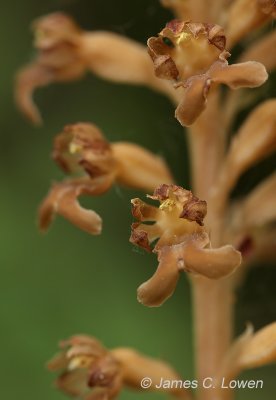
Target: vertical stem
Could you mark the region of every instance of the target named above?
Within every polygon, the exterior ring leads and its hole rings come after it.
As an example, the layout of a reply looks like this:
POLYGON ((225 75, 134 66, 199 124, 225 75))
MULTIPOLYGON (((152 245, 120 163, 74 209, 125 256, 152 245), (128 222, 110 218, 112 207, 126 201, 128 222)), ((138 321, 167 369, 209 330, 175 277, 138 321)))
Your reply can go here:
POLYGON ((210 189, 219 170, 224 153, 225 143, 225 135, 223 135, 223 130, 221 117, 218 110, 219 94, 216 90, 208 97, 208 107, 200 117, 189 129, 189 139, 191 166, 192 174, 193 192, 202 199, 208 200, 210 189))
MULTIPOLYGON (((210 380, 215 377, 225 355, 231 343, 233 322, 232 318, 233 306, 231 277, 218 280, 210 280, 203 277, 192 278, 194 310, 194 326, 196 367, 199 386, 198 400, 220 400, 225 399, 224 393, 219 386, 209 388, 201 387, 207 377, 207 384, 216 384, 210 380)), ((225 148, 225 138, 222 119, 220 115, 218 91, 214 91, 208 99, 208 107, 199 119, 189 130, 189 134, 191 153, 192 172, 193 192, 202 199, 207 200, 208 208, 206 226, 211 231, 212 247, 218 247, 222 244, 221 231, 223 224, 223 216, 208 201, 212 201, 212 189, 220 168, 223 159, 225 148)), ((227 399, 231 398, 227 392, 227 399)))
POLYGON ((215 381, 208 379, 204 381, 207 378, 214 378, 217 374, 223 358, 230 345, 232 334, 232 326, 233 318, 232 314, 233 304, 231 279, 227 278, 218 281, 214 281, 201 277, 194 277, 193 282, 194 322, 195 349, 196 359, 197 377, 199 384, 199 400, 219 400, 224 399, 224 390, 220 388, 220 382, 217 383, 217 387, 211 388, 202 387, 203 384, 207 385, 215 385, 215 381))

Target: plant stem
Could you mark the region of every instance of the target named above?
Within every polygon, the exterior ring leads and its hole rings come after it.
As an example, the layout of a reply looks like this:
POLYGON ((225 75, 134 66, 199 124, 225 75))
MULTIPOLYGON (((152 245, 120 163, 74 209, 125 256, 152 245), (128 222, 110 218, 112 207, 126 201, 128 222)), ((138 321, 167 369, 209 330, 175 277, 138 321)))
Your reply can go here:
POLYGON ((233 300, 231 279, 227 278, 218 281, 214 281, 201 277, 194 277, 193 282, 194 325, 197 378, 199 383, 199 400, 220 400, 224 399, 224 392, 220 387, 220 381, 217 388, 205 388, 201 386, 205 382, 207 385, 216 383, 209 380, 203 381, 207 378, 214 378, 217 374, 223 358, 230 345, 232 336, 232 319, 233 300))
POLYGON ((208 103, 208 107, 196 122, 188 129, 189 136, 190 158, 191 162, 192 180, 193 192, 199 197, 203 199, 208 200, 210 189, 218 172, 224 154, 225 142, 225 137, 223 134, 222 120, 218 111, 219 93, 216 91, 209 96, 208 103))
MULTIPOLYGON (((233 328, 232 314, 233 310, 233 289, 231 277, 218 280, 211 280, 198 276, 192 278, 193 293, 195 352, 197 378, 199 385, 198 400, 225 400, 224 392, 219 386, 210 388, 202 387, 203 383, 216 385, 210 380, 216 376, 226 352, 230 346, 233 328)), ((189 134, 191 153, 192 174, 193 190, 198 197, 207 201, 208 207, 206 222, 207 228, 211 233, 212 247, 219 247, 222 243, 222 234, 223 216, 211 203, 212 188, 217 177, 225 151, 225 138, 222 120, 219 109, 219 93, 215 90, 208 99, 208 107, 199 119, 189 130, 189 134)), ((227 399, 231 398, 227 392, 227 399)))

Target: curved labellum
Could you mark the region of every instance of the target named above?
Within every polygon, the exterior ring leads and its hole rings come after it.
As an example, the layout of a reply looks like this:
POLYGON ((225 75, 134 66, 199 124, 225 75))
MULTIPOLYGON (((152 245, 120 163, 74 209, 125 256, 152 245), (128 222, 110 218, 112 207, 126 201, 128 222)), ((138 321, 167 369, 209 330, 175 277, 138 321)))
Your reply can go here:
POLYGON ((54 184, 50 191, 39 207, 39 226, 42 231, 46 231, 52 222, 56 214, 61 215, 79 228, 92 235, 97 235, 101 233, 102 227, 102 219, 97 213, 92 210, 88 210, 82 207, 77 200, 79 196, 86 195, 93 196, 102 194, 110 188, 111 183, 109 179, 104 179, 100 178, 92 182, 86 179, 73 180, 69 180, 59 184, 54 184))

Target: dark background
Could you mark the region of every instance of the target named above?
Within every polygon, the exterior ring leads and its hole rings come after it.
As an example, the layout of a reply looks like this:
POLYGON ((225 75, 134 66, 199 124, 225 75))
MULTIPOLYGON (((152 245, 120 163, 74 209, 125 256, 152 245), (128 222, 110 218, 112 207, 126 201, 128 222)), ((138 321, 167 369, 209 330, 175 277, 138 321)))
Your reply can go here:
MULTIPOLYGON (((55 353, 58 341, 76 333, 86 333, 99 337, 107 347, 132 346, 147 354, 168 360, 188 379, 193 378, 191 300, 188 282, 183 274, 174 296, 162 308, 150 309, 139 305, 136 300, 136 288, 151 275, 156 266, 156 259, 134 248, 128 241, 131 220, 130 199, 143 194, 117 187, 101 198, 85 199, 84 204, 96 210, 104 219, 103 234, 99 237, 90 237, 59 217, 47 236, 39 234, 36 223, 36 211, 52 180, 62 179, 62 175, 50 158, 52 140, 65 124, 88 120, 97 124, 111 141, 122 140, 134 141, 164 156, 171 165, 179 184, 188 187, 188 157, 183 132, 173 116, 174 110, 168 100, 144 88, 111 84, 89 75, 78 82, 50 86, 36 93, 35 99, 43 114, 45 124, 40 128, 33 128, 15 109, 12 91, 13 81, 16 70, 31 59, 33 54, 31 34, 29 28, 31 21, 38 16, 57 10, 67 10, 85 29, 103 29, 121 33, 143 42, 160 30, 171 15, 154 0, 111 1, 57 0, 47 1, 27 0, 20 2, 5 1, 1 5, 1 85, 0 108, 1 162, 0 253, 1 275, 0 292, 1 338, 1 399, 39 400, 58 400, 64 397, 52 388, 53 376, 44 369, 45 362, 55 353)), ((246 321, 252 321, 257 328, 275 319, 276 302, 275 289, 276 274, 274 267, 262 265, 251 272, 244 286, 238 293, 236 331, 242 333, 246 321)), ((251 379, 264 379, 264 391, 239 392, 238 400, 273 399, 275 391, 275 366, 248 372, 245 376, 251 379)), ((136 399, 143 395, 124 392, 121 399, 136 399)), ((259 178, 259 172, 249 178, 243 177, 245 186, 259 178)), ((163 396, 143 393, 144 398, 155 399, 163 396)), ((271 95, 271 85, 264 96, 271 95)), ((272 159, 266 168, 272 169, 272 159)))

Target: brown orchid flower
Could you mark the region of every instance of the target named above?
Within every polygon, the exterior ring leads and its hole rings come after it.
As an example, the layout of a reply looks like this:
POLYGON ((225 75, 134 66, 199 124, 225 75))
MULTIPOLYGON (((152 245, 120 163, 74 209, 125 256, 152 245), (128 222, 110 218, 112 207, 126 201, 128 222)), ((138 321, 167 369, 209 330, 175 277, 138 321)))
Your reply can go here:
POLYGON ((78 197, 84 195, 92 196, 101 195, 111 188, 114 183, 144 190, 151 190, 163 181, 172 182, 173 179, 164 161, 159 157, 137 145, 125 142, 109 143, 103 136, 101 132, 96 126, 89 123, 80 123, 65 126, 63 130, 54 140, 53 158, 60 168, 67 174, 74 174, 74 177, 53 185, 49 193, 41 205, 39 212, 39 223, 41 230, 46 231, 56 213, 61 215, 83 230, 91 234, 96 235, 101 233, 102 221, 99 215, 93 211, 84 209, 77 201, 78 197))
MULTIPOLYGON (((161 378, 171 380, 180 379, 176 371, 163 361, 147 357, 130 348, 116 348, 112 350, 107 349, 95 338, 83 335, 78 335, 71 338, 60 343, 61 352, 56 355, 47 365, 50 370, 59 373, 56 383, 58 389, 73 397, 84 400, 111 400, 116 398, 125 386, 134 390, 142 390, 141 385, 142 378, 149 377, 152 383, 149 390, 156 391, 161 389, 156 388, 161 378)), ((188 400, 191 398, 189 392, 181 388, 162 388, 161 391, 164 391, 175 397, 188 400)))
POLYGON ((254 333, 252 325, 248 325, 246 331, 234 341, 224 358, 223 362, 216 378, 218 382, 224 381, 227 386, 229 381, 236 378, 245 370, 264 366, 276 362, 276 322, 274 322, 254 333))
POLYGON ((151 37, 148 41, 149 53, 153 61, 156 76, 160 78, 172 81, 176 89, 180 87, 185 88, 175 113, 177 119, 184 126, 188 126, 194 123, 206 107, 207 99, 208 94, 212 87, 218 84, 224 84, 228 86, 232 89, 236 89, 244 87, 256 87, 261 85, 267 78, 267 73, 263 65, 257 62, 250 61, 237 64, 229 65, 227 60, 231 54, 225 50, 226 40, 223 30, 220 26, 207 23, 186 22, 178 20, 173 20, 167 24, 165 28, 161 31, 158 37, 151 37))
POLYGON ((211 279, 217 279, 231 274, 241 263, 241 254, 228 244, 216 249, 212 248, 209 236, 203 224, 203 220, 207 212, 207 205, 205 201, 200 200, 189 191, 175 185, 169 185, 163 184, 155 190, 153 196, 147 196, 161 203, 158 208, 145 203, 138 199, 132 199, 133 210, 133 216, 140 221, 132 225, 132 232, 130 240, 132 243, 158 255, 159 266, 153 277, 138 288, 138 300, 142 303, 149 306, 159 306, 169 297, 173 294, 179 278, 180 272, 184 271, 211 279), (157 240, 156 244, 152 250, 150 244, 157 240))
POLYGON ((162 82, 154 76, 151 63, 147 53, 146 47, 134 41, 114 33, 101 31, 87 32, 81 29, 70 16, 60 12, 56 12, 37 19, 31 26, 35 36, 34 45, 38 53, 34 60, 28 65, 20 70, 16 77, 15 92, 15 98, 19 108, 31 122, 38 125, 42 122, 40 114, 32 99, 33 93, 36 88, 44 86, 54 82, 64 82, 78 79, 82 77, 86 71, 90 71, 102 78, 117 82, 147 85, 172 97, 175 97, 174 91, 167 82, 162 82))

